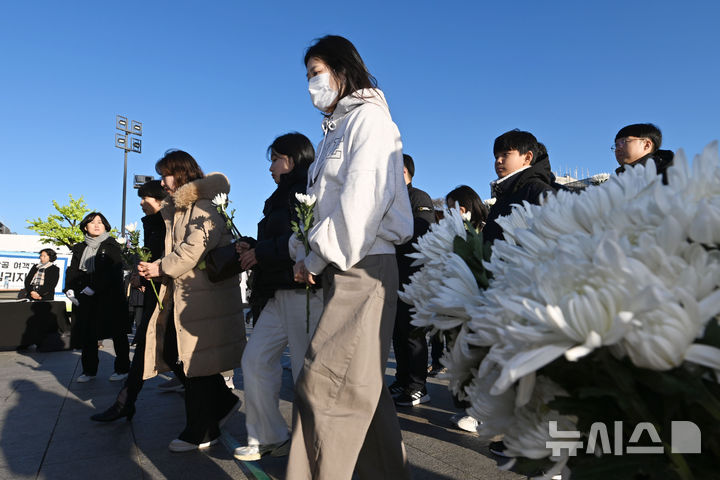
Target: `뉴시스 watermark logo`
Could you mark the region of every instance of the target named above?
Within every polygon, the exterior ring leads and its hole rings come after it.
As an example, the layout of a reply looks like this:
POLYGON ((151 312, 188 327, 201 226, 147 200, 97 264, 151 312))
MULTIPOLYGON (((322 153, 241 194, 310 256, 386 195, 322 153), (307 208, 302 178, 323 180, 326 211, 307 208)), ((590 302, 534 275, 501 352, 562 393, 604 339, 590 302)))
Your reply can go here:
MULTIPOLYGON (((607 427, 603 422, 597 422, 593 423, 588 434, 588 439, 585 454, 595 454, 599 446, 602 453, 618 455, 629 454, 664 454, 664 447, 659 436, 653 424, 649 422, 641 422, 636 425, 631 435, 628 443, 633 445, 624 446, 622 441, 623 421, 614 421, 613 444, 611 445, 607 427), (654 446, 643 446, 637 445, 645 432, 654 446)), ((691 421, 671 421, 671 453, 684 454, 701 454, 701 433, 699 427, 691 421)), ((546 441, 546 448, 552 448, 552 456, 560 456, 562 450, 568 450, 569 456, 576 456, 578 451, 582 449, 584 445, 581 440, 567 440, 571 439, 579 439, 582 434, 578 431, 560 431, 557 427, 557 421, 549 421, 549 434, 553 439, 559 438, 564 440, 546 441)))

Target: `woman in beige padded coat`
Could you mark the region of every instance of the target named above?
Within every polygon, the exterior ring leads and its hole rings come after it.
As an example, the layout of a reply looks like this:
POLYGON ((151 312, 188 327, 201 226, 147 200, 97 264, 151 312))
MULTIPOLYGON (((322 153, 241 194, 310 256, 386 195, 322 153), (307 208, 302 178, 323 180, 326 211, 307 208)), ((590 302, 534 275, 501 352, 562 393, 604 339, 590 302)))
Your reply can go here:
POLYGON ((145 278, 163 277, 163 284, 159 293, 164 309, 156 308, 147 328, 144 379, 150 378, 163 371, 172 370, 185 385, 186 429, 169 445, 170 451, 179 452, 208 447, 218 441, 222 424, 239 407, 239 400, 226 385, 220 372, 239 367, 246 341, 238 275, 216 283, 210 282, 206 272, 199 267, 208 251, 230 243, 232 238, 223 218, 211 202, 215 195, 230 192, 227 178, 219 173, 204 174, 192 156, 184 151, 169 151, 156 163, 156 170, 162 177, 163 186, 171 195, 163 204, 161 211, 166 227, 165 256, 154 263, 140 262, 139 271, 145 278))

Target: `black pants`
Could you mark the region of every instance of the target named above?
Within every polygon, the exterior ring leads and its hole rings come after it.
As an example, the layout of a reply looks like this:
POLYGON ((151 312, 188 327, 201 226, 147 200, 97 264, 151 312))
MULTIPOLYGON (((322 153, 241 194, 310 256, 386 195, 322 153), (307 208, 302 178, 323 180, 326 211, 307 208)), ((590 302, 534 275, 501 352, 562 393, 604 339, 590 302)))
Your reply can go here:
MULTIPOLYGON (((114 350, 116 355, 114 363, 114 372, 121 374, 128 373, 130 367, 129 354, 129 344, 127 334, 123 333, 117 333, 112 336, 114 350)), ((81 361, 83 369, 83 373, 94 377, 97 373, 99 363, 98 350, 98 340, 94 337, 88 339, 82 348, 81 357, 81 361)))
POLYGON ((195 377, 187 377, 184 373, 182 366, 178 361, 177 337, 173 320, 169 318, 165 338, 163 352, 163 359, 185 386, 186 427, 177 438, 190 443, 198 444, 214 440, 220 436, 218 421, 225 417, 235 405, 238 399, 226 385, 221 373, 207 376, 195 377))
POLYGON ((398 299, 397 310, 393 334, 393 345, 396 361, 396 382, 412 390, 420 390, 426 386, 427 371, 428 349, 424 329, 411 325, 410 305, 398 299))
POLYGON ((126 381, 117 398, 117 403, 134 405, 138 395, 142 388, 144 383, 143 377, 144 367, 144 360, 146 340, 145 337, 148 324, 148 319, 144 319, 136 330, 135 339, 135 352, 130 367, 126 381))
MULTIPOLYGON (((123 387, 118 395, 117 399, 118 403, 134 405, 138 395, 143 386, 144 361, 146 340, 146 334, 149 321, 152 316, 157 305, 157 300, 153 292, 147 287, 143 300, 143 312, 141 321, 136 330, 134 339, 135 351, 126 380, 123 387)), ((156 282, 158 290, 161 283, 156 282)))
POLYGON ((444 334, 438 331, 430 337, 431 352, 432 366, 441 366, 440 360, 444 354, 445 350, 445 343, 444 334))

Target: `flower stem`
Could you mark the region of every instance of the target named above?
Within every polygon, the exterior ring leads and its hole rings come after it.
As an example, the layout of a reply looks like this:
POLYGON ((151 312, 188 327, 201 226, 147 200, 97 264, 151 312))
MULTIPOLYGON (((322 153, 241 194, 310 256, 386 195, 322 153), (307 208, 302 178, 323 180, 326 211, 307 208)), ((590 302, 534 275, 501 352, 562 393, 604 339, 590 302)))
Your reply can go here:
POLYGON ((149 280, 151 284, 153 290, 158 301, 158 305, 161 312, 163 310, 163 306, 161 301, 160 299, 153 280, 149 280))
POLYGON ((306 286, 306 333, 309 333, 309 327, 310 307, 310 287, 307 283, 306 286))

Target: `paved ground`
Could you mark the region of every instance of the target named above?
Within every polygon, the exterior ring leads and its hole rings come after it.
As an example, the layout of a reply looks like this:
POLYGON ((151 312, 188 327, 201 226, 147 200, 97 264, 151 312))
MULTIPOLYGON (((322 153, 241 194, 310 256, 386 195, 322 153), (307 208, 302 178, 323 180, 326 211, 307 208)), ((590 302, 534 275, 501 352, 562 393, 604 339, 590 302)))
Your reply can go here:
MULTIPOLYGON (((80 385, 72 380, 81 373, 79 352, 70 351, 41 353, 31 350, 24 352, 0 352, 0 479, 169 479, 277 479, 284 478, 286 458, 265 458, 258 462, 237 462, 231 454, 233 446, 245 441, 244 407, 225 425, 223 442, 203 452, 171 453, 166 447, 184 426, 183 398, 177 393, 163 393, 155 387, 167 378, 157 377, 147 382, 137 401, 137 413, 132 422, 120 421, 110 424, 99 424, 89 420, 89 416, 111 405, 121 385, 106 380, 112 373, 112 342, 108 340, 101 352, 100 370, 95 381, 80 385)), ((414 479, 521 479, 517 474, 498 470, 493 457, 475 435, 452 428, 447 418, 455 411, 443 381, 432 379, 429 388, 432 399, 430 403, 415 408, 399 409, 398 413, 414 479)), ((292 385, 290 372, 285 369, 280 408, 289 423, 292 406, 292 385)), ((239 368, 235 376, 236 393, 243 399, 242 374, 239 368)), ((390 381, 394 365, 390 362, 386 378, 390 381)))

